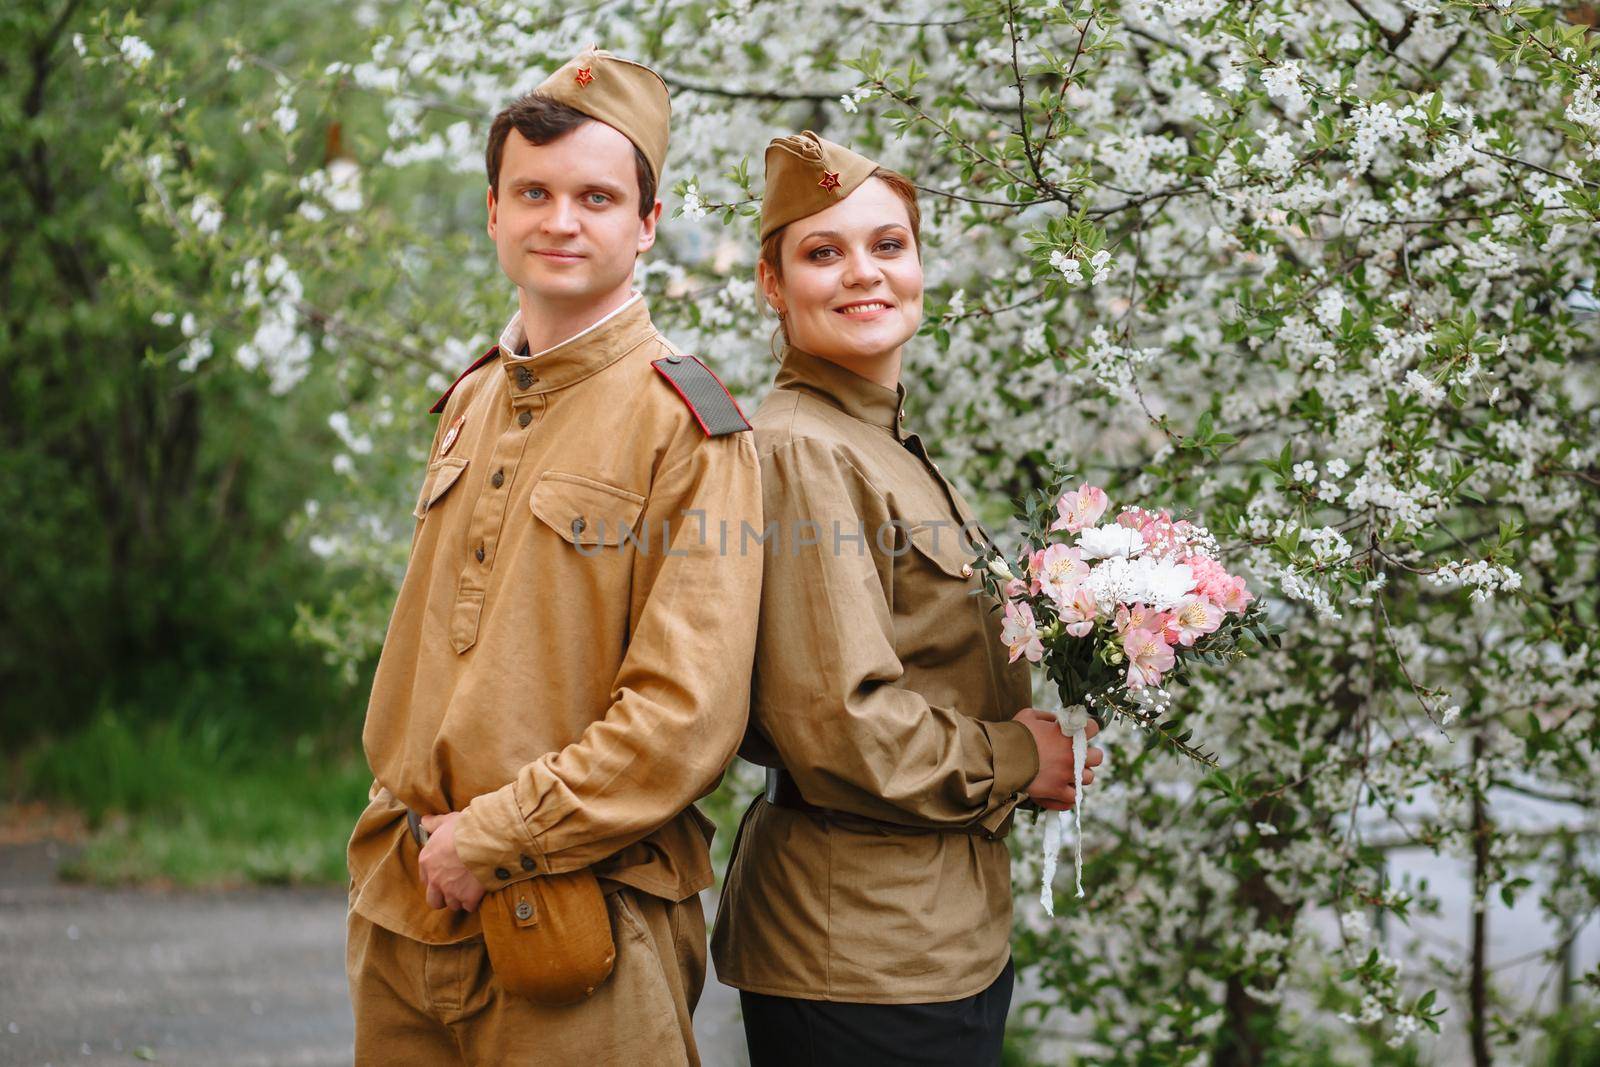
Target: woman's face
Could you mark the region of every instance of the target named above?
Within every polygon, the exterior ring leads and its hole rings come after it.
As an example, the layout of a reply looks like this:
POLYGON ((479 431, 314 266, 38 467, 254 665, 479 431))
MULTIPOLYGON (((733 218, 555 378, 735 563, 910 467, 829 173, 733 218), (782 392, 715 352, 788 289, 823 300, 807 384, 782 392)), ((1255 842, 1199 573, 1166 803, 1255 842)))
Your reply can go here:
POLYGON ((837 204, 788 225, 780 240, 781 281, 763 261, 757 272, 768 302, 783 315, 788 337, 793 345, 812 354, 846 364, 893 354, 916 333, 922 316, 923 274, 905 203, 885 182, 872 177, 837 204))

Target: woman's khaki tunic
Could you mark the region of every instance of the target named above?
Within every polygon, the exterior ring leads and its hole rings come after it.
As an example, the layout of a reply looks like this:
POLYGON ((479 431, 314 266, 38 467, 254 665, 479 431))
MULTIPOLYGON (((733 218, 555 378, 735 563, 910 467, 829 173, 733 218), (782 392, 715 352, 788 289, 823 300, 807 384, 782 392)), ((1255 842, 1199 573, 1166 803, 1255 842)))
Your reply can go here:
POLYGON ((1011 906, 1008 848, 1002 839, 1022 790, 1038 772, 1038 752, 1027 728, 1009 720, 1030 701, 1026 664, 1008 664, 994 603, 972 572, 972 540, 983 537, 966 502, 929 461, 919 438, 901 429, 902 388, 893 392, 818 357, 789 349, 775 385, 754 418, 768 540, 753 686, 752 743, 785 767, 807 802, 832 811, 815 813, 758 800, 746 817, 729 870, 712 946, 719 979, 747 991, 800 998, 879 1003, 949 1002, 982 991, 999 975, 1008 958, 1011 906))

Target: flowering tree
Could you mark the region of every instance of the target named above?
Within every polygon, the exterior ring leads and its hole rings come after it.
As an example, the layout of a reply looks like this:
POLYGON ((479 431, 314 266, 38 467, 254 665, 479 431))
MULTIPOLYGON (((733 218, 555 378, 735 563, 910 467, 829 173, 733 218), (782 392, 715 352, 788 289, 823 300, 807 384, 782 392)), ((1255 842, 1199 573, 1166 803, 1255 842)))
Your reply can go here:
POLYGON ((1019 901, 1020 954, 1041 991, 1036 1008, 1085 1055, 1106 1063, 1400 1062, 1440 1024, 1481 1064, 1532 1041, 1535 1009, 1496 979, 1485 952, 1491 901, 1509 902, 1547 875, 1541 906, 1570 933, 1600 906, 1600 874, 1575 862, 1566 830, 1517 835, 1496 815, 1518 794, 1580 806, 1596 795, 1596 518, 1600 513, 1600 419, 1594 281, 1600 265, 1600 70, 1592 7, 1511 0, 1256 0, 935 0, 913 3, 598 0, 586 8, 478 0, 356 7, 372 43, 357 56, 325 54, 326 26, 291 48, 230 41, 224 61, 247 106, 224 117, 185 105, 196 67, 162 53, 163 25, 106 13, 76 40, 84 62, 122 70, 145 115, 108 157, 205 269, 208 286, 141 279, 168 317, 179 363, 196 373, 244 373, 291 404, 319 381, 345 491, 308 503, 290 530, 356 582, 354 594, 302 624, 352 665, 378 642, 404 555, 431 396, 492 341, 514 303, 481 229, 487 118, 588 42, 656 64, 675 93, 668 218, 639 276, 659 323, 754 399, 774 370, 751 279, 761 149, 771 135, 808 126, 905 170, 924 191, 927 318, 905 366, 917 421, 994 519, 1064 462, 1116 495, 1194 507, 1286 632, 1282 649, 1196 680, 1173 709, 1223 764, 1206 778, 1133 743, 1112 751, 1084 873, 1097 890, 1050 922, 1019 901), (1400 842, 1467 860, 1473 874, 1470 954, 1406 961, 1373 930, 1431 906, 1428 889, 1385 877, 1382 850, 1400 842), (261 168, 249 182, 222 182, 218 160, 247 148, 261 168))

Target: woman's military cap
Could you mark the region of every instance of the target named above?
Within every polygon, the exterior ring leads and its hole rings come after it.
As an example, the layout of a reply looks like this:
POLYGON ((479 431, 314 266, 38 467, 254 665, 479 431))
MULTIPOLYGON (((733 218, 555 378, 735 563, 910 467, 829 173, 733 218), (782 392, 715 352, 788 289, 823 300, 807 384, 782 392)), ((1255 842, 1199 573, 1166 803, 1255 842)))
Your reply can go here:
POLYGON ((763 241, 773 232, 785 225, 823 210, 844 199, 880 168, 876 162, 806 130, 798 135, 779 137, 770 141, 765 154, 765 190, 763 194, 760 237, 763 241))

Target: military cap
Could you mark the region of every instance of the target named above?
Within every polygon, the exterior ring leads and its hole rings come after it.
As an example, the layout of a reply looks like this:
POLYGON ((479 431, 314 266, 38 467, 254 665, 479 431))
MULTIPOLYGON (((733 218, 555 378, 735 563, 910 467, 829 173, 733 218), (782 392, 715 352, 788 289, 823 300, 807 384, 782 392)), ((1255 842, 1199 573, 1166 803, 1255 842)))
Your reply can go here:
POLYGON ((590 47, 562 66, 535 89, 536 93, 581 112, 622 132, 643 154, 659 186, 668 148, 670 108, 667 87, 661 77, 650 68, 590 47))
POLYGON ((844 199, 880 168, 877 163, 807 130, 798 135, 774 138, 768 145, 765 154, 765 187, 762 204, 760 237, 764 240, 773 232, 785 225, 823 210, 844 199))

